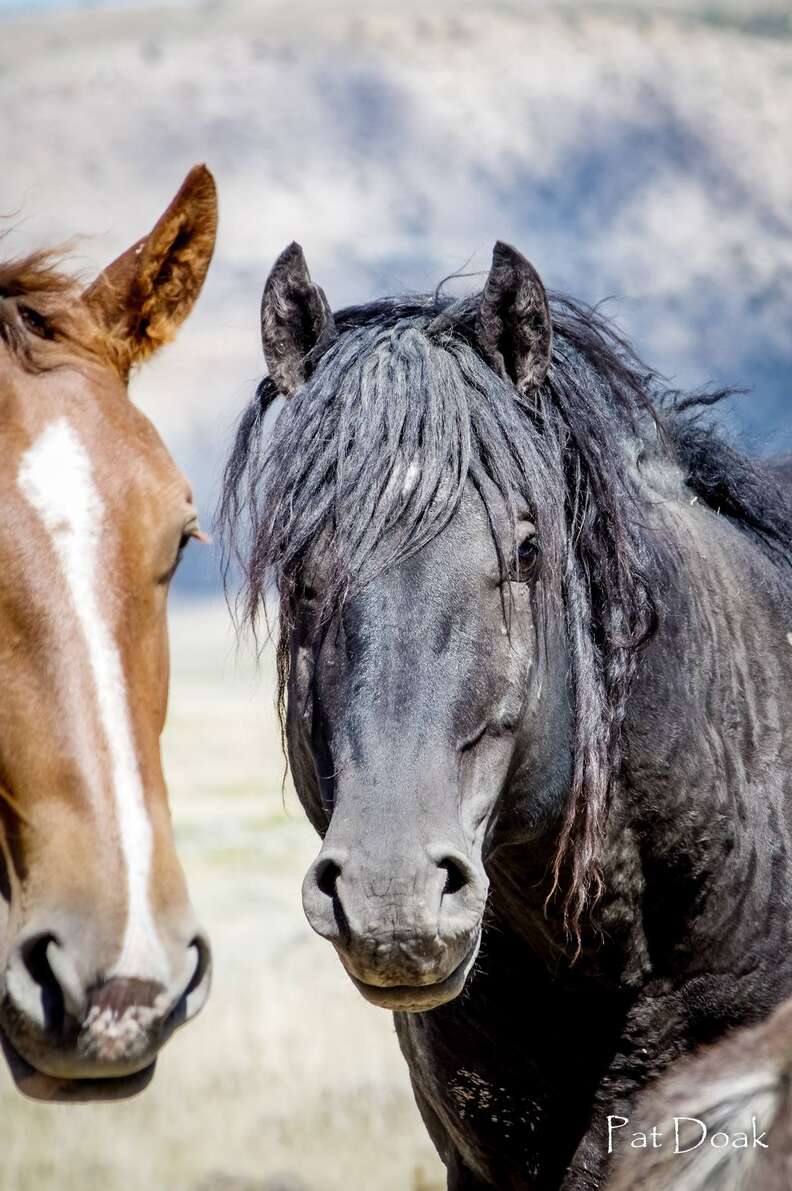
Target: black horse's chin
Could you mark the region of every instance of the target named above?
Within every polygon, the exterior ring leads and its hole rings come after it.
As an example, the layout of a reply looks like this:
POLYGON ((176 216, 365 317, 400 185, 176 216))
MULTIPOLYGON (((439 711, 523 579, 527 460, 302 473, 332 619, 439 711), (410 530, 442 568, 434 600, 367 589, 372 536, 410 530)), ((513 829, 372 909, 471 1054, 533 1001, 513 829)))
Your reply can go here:
POLYGON ((32 1099, 39 1101, 81 1103, 122 1099, 128 1098, 144 1090, 153 1078, 156 1065, 156 1058, 138 1072, 117 1077, 91 1078, 67 1078, 48 1075, 36 1069, 16 1051, 4 1031, 0 1031, 0 1045, 17 1090, 32 1099))
POLYGON ((375 1005, 396 1012, 418 1013, 434 1009, 452 1000, 460 994, 465 985, 478 953, 481 937, 480 932, 469 952, 451 973, 443 979, 431 984, 417 985, 399 985, 383 986, 361 981, 344 965, 348 975, 357 989, 366 1000, 375 1005))

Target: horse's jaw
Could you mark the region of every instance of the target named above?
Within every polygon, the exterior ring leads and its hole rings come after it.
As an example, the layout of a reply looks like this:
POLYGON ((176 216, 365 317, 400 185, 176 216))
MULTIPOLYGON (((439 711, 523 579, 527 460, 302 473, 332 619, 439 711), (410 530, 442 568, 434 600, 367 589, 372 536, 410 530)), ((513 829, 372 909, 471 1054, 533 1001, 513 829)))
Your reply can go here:
POLYGON ((0 1044, 9 1070, 17 1090, 30 1099, 47 1102, 78 1103, 126 1099, 139 1093, 147 1087, 154 1075, 156 1064, 156 1058, 139 1071, 116 1077, 90 1078, 76 1078, 56 1077, 43 1073, 31 1065, 15 1050, 4 1032, 0 1032, 0 1044))
POLYGON ((356 977, 339 950, 343 966, 355 987, 369 1003, 393 1012, 419 1013, 437 1008, 456 998, 463 990, 471 973, 478 955, 481 939, 480 930, 469 952, 450 974, 441 980, 426 985, 381 985, 365 982, 356 977))

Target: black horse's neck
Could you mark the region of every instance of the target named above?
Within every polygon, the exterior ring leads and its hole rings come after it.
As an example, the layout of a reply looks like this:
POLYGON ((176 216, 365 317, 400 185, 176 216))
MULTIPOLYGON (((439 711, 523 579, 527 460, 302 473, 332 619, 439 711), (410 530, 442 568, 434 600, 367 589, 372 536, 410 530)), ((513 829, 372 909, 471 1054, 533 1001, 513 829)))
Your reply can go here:
MULTIPOLYGON (((652 587, 659 613, 656 630, 639 655, 621 734, 622 766, 611 777, 610 807, 602 856, 603 892, 581 927, 581 954, 572 968, 622 981, 666 966, 679 921, 689 919, 692 905, 716 897, 726 871, 737 882, 754 880, 755 852, 739 845, 743 830, 781 832, 780 813, 752 795, 770 773, 781 797, 782 780, 777 762, 785 747, 779 725, 777 694, 792 682, 792 651, 787 634, 792 621, 792 602, 784 571, 754 536, 701 502, 682 482, 675 466, 662 478, 653 475, 641 512, 643 530, 651 540, 652 587), (647 884, 663 891, 655 898, 646 897, 647 884)), ((578 947, 564 927, 558 894, 552 897, 554 860, 563 816, 559 813, 534 834, 501 839, 488 858, 492 917, 499 930, 516 936, 560 971, 569 969, 578 947)))

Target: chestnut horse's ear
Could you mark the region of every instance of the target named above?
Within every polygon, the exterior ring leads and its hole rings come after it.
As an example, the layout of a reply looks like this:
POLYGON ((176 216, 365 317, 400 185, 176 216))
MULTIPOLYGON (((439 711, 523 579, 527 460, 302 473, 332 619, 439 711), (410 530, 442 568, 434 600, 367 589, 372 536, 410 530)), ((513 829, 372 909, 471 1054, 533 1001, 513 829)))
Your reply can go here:
POLYGON ((108 346, 123 376, 127 376, 132 366, 142 361, 175 336, 180 325, 190 312, 201 290, 214 250, 218 217, 217 193, 213 177, 205 165, 197 165, 191 170, 177 194, 151 231, 106 268, 82 295, 106 334, 108 346))
POLYGON ((525 394, 542 384, 549 366, 552 346, 552 328, 548 301, 544 287, 535 269, 516 249, 500 241, 494 247, 492 264, 476 317, 476 337, 485 356, 497 373, 513 381, 518 390, 525 394))
POLYGON ((269 374, 281 395, 292 397, 310 375, 312 363, 336 336, 334 319, 323 290, 311 281, 301 246, 294 242, 281 253, 271 271, 264 288, 261 306, 261 329, 263 350, 269 374))

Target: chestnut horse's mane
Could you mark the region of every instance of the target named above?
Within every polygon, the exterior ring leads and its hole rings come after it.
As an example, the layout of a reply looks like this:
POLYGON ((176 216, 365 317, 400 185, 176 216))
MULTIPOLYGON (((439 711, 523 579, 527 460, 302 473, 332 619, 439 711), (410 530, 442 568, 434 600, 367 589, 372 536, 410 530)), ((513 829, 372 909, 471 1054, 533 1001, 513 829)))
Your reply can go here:
POLYGON ((65 296, 79 289, 78 280, 62 271, 62 265, 64 258, 68 251, 68 246, 59 246, 54 248, 39 250, 20 258, 4 260, 0 259, 0 297, 20 297, 28 295, 41 294, 65 296))
POLYGON ((82 290, 81 279, 64 271, 63 263, 71 248, 69 244, 36 251, 22 257, 0 260, 0 337, 20 365, 28 371, 37 371, 43 366, 20 320, 35 320, 40 338, 55 338, 76 344, 84 344, 90 341, 89 326, 91 321, 78 299, 82 290))

